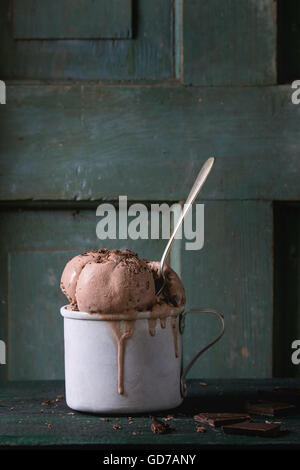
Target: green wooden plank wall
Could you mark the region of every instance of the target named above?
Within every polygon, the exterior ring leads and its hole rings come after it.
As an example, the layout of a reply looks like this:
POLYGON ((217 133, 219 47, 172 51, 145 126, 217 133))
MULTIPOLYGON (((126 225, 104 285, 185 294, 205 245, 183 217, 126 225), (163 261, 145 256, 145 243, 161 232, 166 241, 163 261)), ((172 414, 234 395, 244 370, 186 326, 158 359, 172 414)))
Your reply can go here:
POLYGON ((13 5, 13 38, 18 39, 86 39, 101 38, 112 39, 122 38, 126 39, 132 36, 132 0, 85 0, 53 0, 49 2, 37 0, 14 0, 13 5))
MULTIPOLYGON (((203 307, 211 307, 223 312, 226 320, 226 331, 223 340, 201 357, 191 373, 191 377, 268 377, 272 375, 272 328, 273 294, 272 245, 272 206, 270 202, 262 201, 205 201, 205 241, 203 249, 199 251, 182 251, 182 275, 187 291, 188 306, 192 308, 203 307)), ((185 340, 184 344, 186 361, 191 359, 196 350, 203 346, 216 336, 219 326, 218 321, 211 315, 203 315, 191 314, 186 321, 185 340)))
MULTIPOLYGON (((109 40, 14 40, 12 30, 12 4, 5 0, 1 4, 0 75, 7 81, 7 105, 0 107, 0 200, 2 204, 0 246, 0 294, 1 300, 0 337, 9 342, 8 365, 0 368, 1 378, 59 378, 63 375, 62 352, 62 326, 57 310, 64 300, 57 287, 61 269, 69 255, 101 244, 95 234, 95 208, 99 202, 109 200, 116 203, 118 196, 126 194, 130 201, 183 201, 203 161, 212 154, 216 157, 215 167, 201 195, 201 201, 205 203, 205 247, 197 252, 187 252, 178 240, 171 255, 172 264, 180 270, 186 287, 189 307, 215 307, 224 312, 227 325, 226 334, 222 341, 204 357, 191 372, 190 377, 269 377, 274 373, 296 375, 298 371, 277 363, 279 344, 283 344, 287 336, 281 328, 273 327, 283 321, 283 308, 273 289, 273 201, 299 201, 299 108, 291 103, 290 85, 277 86, 277 24, 282 25, 274 0, 251 1, 142 0, 132 3, 132 38, 109 40)), ((214 319, 192 315, 187 321, 184 344, 185 361, 215 334, 218 327, 214 319)), ((144 256, 159 259, 165 241, 129 241, 127 245, 144 256)), ((295 308, 291 322, 300 338, 295 308)), ((284 254, 275 248, 277 266, 284 254)), ((124 246, 123 242, 110 241, 107 246, 124 246)), ((295 287, 293 305, 298 301, 299 293, 295 287)), ((275 242, 282 246, 284 237, 275 237, 275 242)))
POLYGON ((172 0, 141 0, 132 3, 132 40, 125 39, 87 40, 89 39, 61 40, 14 40, 13 35, 11 1, 3 0, 0 3, 0 29, 1 33, 0 50, 0 72, 2 79, 65 80, 73 79, 78 80, 125 80, 140 79, 153 80, 169 78, 172 74, 172 43, 173 37, 171 29, 172 17, 172 0))
POLYGON ((117 199, 119 194, 127 194, 129 199, 154 200, 180 200, 185 197, 198 169, 208 156, 215 155, 217 159, 214 171, 203 189, 202 197, 209 199, 297 199, 300 195, 298 171, 299 152, 297 148, 300 108, 291 103, 292 89, 288 86, 272 87, 206 87, 200 88, 176 86, 110 86, 106 87, 89 85, 31 86, 8 86, 8 105, 0 109, 3 131, 7 137, 0 142, 2 162, 1 198, 9 200, 20 199, 117 199))
POLYGON ((207 1, 189 0, 184 3, 183 16, 183 82, 189 84, 207 86, 264 84, 276 84, 276 52, 275 48, 276 36, 276 2, 269 0, 250 1, 246 0, 213 0, 207 1))

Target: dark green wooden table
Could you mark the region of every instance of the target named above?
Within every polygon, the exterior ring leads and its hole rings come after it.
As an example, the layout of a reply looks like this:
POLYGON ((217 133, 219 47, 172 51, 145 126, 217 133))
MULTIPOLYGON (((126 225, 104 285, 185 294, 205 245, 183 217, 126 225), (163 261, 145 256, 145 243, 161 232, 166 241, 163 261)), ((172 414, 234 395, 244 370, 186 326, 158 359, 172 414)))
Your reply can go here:
MULTIPOLYGON (((208 380, 206 387, 197 380, 190 381, 188 385, 188 397, 182 406, 170 412, 156 413, 156 417, 166 417, 170 414, 175 417, 167 422, 175 429, 167 435, 154 435, 151 430, 151 418, 146 415, 133 415, 131 425, 128 416, 103 416, 74 412, 67 407, 64 398, 64 385, 63 381, 2 382, 0 390, 0 446, 62 446, 99 445, 104 447, 110 445, 168 445, 196 445, 200 448, 244 447, 300 447, 300 412, 296 413, 291 416, 280 418, 288 433, 275 438, 263 438, 225 435, 220 429, 207 428, 206 433, 197 433, 193 415, 201 411, 241 411, 246 399, 254 399, 257 395, 258 390, 268 390, 277 385, 291 387, 300 387, 300 379, 236 380, 208 380), (113 428, 116 423, 121 429, 113 428)), ((278 421, 278 418, 256 418, 260 420, 278 421)))

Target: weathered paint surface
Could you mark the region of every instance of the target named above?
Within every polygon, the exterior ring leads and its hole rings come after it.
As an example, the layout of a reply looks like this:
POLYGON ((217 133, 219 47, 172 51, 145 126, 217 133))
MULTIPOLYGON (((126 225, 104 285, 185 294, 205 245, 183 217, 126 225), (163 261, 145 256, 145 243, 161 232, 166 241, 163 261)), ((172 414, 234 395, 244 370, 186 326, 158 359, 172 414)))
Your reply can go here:
MULTIPOLYGON (((199 251, 186 251, 182 246, 182 278, 186 286, 188 308, 210 307, 218 310, 224 314, 226 330, 222 339, 199 359, 190 373, 190 377, 272 377, 272 347, 273 283, 272 246, 273 240, 272 217, 272 206, 271 202, 241 201, 203 201, 205 205, 205 238, 204 247, 199 251)), ((217 336, 220 330, 220 323, 214 315, 193 313, 187 316, 184 340, 184 355, 185 363, 191 359, 196 352, 217 336)))
POLYGON ((126 0, 77 0, 51 0, 51 2, 41 2, 38 0, 14 0, 13 5, 13 38, 18 39, 100 39, 120 38, 125 39, 132 37, 132 0, 126 0))
POLYGON ((272 0, 261 0, 257 1, 249 0, 211 0, 207 1, 189 0, 184 2, 183 19, 183 79, 185 84, 190 85, 212 86, 266 84, 276 84, 276 2, 272 0))
MULTIPOLYGON (((13 36, 13 13, 10 8, 13 3, 8 0, 1 0, 0 5, 0 29, 1 33, 0 50, 1 65, 0 69, 1 79, 65 80, 108 80, 165 79, 171 77, 173 73, 172 28, 172 0, 140 0, 132 4, 132 39, 99 39, 35 40, 15 40, 13 36)), ((82 15, 80 24, 84 32, 86 15, 82 15)), ((111 16, 107 15, 103 20, 109 25, 111 16)), ((53 34, 57 23, 52 22, 53 34)), ((107 0, 108 10, 113 2, 107 0)), ((69 1, 69 5, 73 5, 73 1, 69 1)), ((121 0, 114 0, 115 3, 121 0)))
POLYGON ((217 157, 214 169, 202 192, 204 199, 296 199, 300 197, 299 174, 299 131, 300 107, 291 103, 291 88, 287 86, 275 87, 192 88, 174 87, 117 87, 83 86, 10 86, 7 91, 9 104, 0 108, 1 129, 5 136, 0 143, 1 161, 0 198, 8 200, 33 199, 51 200, 98 199, 117 199, 120 194, 126 194, 130 200, 180 200, 185 198, 203 162, 211 155, 217 157))

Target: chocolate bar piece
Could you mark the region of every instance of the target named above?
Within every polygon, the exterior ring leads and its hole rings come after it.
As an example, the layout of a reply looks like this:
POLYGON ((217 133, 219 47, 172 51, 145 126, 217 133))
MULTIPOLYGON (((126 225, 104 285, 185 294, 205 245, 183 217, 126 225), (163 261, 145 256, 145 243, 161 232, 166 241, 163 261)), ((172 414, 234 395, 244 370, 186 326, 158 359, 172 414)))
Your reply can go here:
POLYGON ((280 429, 281 423, 266 423, 245 421, 245 422, 238 423, 230 425, 222 426, 222 430, 227 434, 235 434, 251 436, 272 437, 277 437, 280 433, 280 429))
POLYGON ((252 419, 248 414, 243 413, 200 413, 194 416, 195 421, 203 424, 207 424, 214 427, 218 427, 227 424, 231 424, 240 422, 252 419))
POLYGON ((295 406, 287 403, 269 402, 265 402, 259 401, 261 402, 246 402, 246 409, 249 413, 258 415, 273 416, 283 416, 293 412, 296 408, 295 406))

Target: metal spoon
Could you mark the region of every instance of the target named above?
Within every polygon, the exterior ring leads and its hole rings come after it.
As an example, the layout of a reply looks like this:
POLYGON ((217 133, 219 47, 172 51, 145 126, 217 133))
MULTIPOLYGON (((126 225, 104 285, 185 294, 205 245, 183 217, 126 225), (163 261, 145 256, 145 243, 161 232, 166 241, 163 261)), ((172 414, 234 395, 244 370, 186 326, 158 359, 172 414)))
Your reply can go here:
POLYGON ((162 285, 156 294, 159 295, 163 290, 166 284, 166 279, 164 271, 164 266, 165 262, 170 250, 172 243, 177 232, 182 223, 184 218, 191 206, 195 200, 199 192, 206 180, 209 174, 214 163, 214 157, 210 157, 204 164, 199 172, 194 184, 188 196, 184 205, 184 208, 167 244, 162 256, 160 263, 160 275, 163 281, 162 285))

